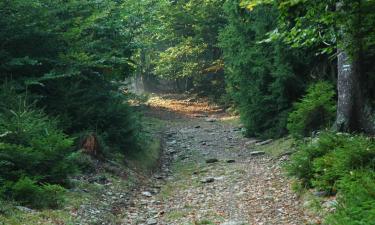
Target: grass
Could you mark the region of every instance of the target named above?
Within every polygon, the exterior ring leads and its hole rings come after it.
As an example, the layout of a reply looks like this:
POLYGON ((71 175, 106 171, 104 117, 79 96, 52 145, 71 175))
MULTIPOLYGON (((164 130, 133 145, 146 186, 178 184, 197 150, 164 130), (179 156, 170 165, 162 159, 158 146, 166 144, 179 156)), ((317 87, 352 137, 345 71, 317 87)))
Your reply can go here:
POLYGON ((145 128, 144 132, 146 136, 145 138, 146 146, 143 150, 132 154, 128 156, 128 163, 133 167, 142 171, 147 174, 153 172, 155 168, 159 165, 159 161, 162 150, 162 145, 159 137, 153 135, 164 129, 165 124, 162 120, 154 118, 148 117, 144 117, 143 120, 144 128, 145 128))
POLYGON ((26 225, 35 224, 52 225, 59 224, 72 225, 76 222, 72 217, 69 212, 63 209, 61 210, 43 210, 30 212, 30 213, 22 211, 16 208, 17 204, 10 202, 6 202, 0 201, 0 225, 26 225))
POLYGON ((191 180, 189 178, 194 172, 198 172, 197 175, 199 176, 206 171, 202 170, 201 170, 200 166, 194 163, 190 162, 177 161, 172 167, 173 174, 175 174, 177 179, 175 181, 167 183, 168 184, 163 185, 159 195, 161 199, 165 200, 169 198, 169 197, 173 195, 175 190, 184 190, 188 188, 200 185, 199 179, 194 181, 193 183, 190 183, 191 180))
POLYGON ((182 212, 184 211, 170 211, 172 212, 168 212, 166 215, 166 218, 170 221, 177 220, 184 217, 188 215, 189 213, 188 211, 182 212))
POLYGON ((162 148, 160 140, 156 139, 152 139, 154 140, 148 141, 148 145, 147 148, 141 151, 132 154, 128 156, 129 158, 129 164, 137 169, 142 171, 147 174, 148 172, 148 174, 155 170, 159 164, 159 160, 161 152, 162 152, 162 148))
POLYGON ((256 147, 257 150, 259 151, 263 151, 270 155, 271 156, 276 158, 286 153, 288 153, 292 151, 294 142, 294 139, 289 137, 284 137, 286 138, 282 138, 275 140, 269 144, 261 146, 256 147))

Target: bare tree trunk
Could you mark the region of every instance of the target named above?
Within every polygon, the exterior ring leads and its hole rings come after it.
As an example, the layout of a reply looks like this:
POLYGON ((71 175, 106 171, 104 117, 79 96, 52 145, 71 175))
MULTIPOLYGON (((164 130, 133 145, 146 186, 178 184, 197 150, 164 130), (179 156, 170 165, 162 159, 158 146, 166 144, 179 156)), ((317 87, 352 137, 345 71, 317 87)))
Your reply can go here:
POLYGON ((337 82, 338 94, 337 111, 337 115, 336 119, 335 128, 338 131, 346 132, 350 131, 353 123, 354 123, 353 118, 354 110, 353 112, 354 104, 354 95, 355 70, 353 67, 353 65, 348 56, 344 51, 338 49, 338 77, 337 82))

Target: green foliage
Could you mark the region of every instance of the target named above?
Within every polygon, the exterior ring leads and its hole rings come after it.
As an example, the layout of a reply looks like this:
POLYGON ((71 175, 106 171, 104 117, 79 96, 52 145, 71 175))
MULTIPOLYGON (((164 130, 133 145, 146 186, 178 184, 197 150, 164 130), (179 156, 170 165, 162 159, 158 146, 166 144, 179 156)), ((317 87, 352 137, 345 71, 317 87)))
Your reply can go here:
POLYGON ((327 127, 334 120, 335 116, 336 108, 334 99, 335 93, 333 87, 330 83, 322 81, 312 85, 308 88, 307 93, 302 99, 302 100, 294 104, 294 110, 289 114, 287 127, 290 133, 295 136, 306 136, 310 135, 312 131, 316 131, 323 128, 327 127))
POLYGON ((74 161, 72 144, 74 139, 69 138, 58 129, 55 121, 51 119, 42 112, 28 105, 24 97, 18 96, 13 92, 5 87, 0 96, 7 100, 0 106, 0 185, 2 192, 1 198, 13 198, 21 203, 36 207, 56 207, 60 200, 58 195, 63 191, 59 186, 50 185, 47 183, 65 183, 67 176, 75 172, 76 168, 74 161))
POLYGON ((339 203, 335 213, 327 217, 327 224, 338 225, 344 224, 347 225, 351 225, 374 224, 375 218, 375 175, 374 171, 355 171, 348 175, 347 175, 339 182, 338 187, 340 190, 340 194, 338 198, 339 203))
POLYGON ((83 133, 93 132, 100 136, 102 143, 102 150, 119 151, 124 153, 128 153, 139 150, 140 138, 140 118, 129 105, 127 102, 128 98, 125 94, 121 92, 121 87, 117 83, 108 81, 99 76, 93 75, 89 77, 84 76, 62 79, 58 82, 46 82, 46 87, 39 89, 33 89, 33 92, 41 96, 46 92, 48 93, 43 99, 39 100, 38 105, 45 108, 46 112, 57 117, 61 120, 61 124, 68 133, 80 136, 83 133))
POLYGON ((13 183, 8 183, 2 189, 3 194, 8 194, 15 200, 24 205, 36 208, 55 208, 61 205, 63 201, 63 196, 65 189, 58 185, 45 184, 41 185, 38 184, 34 181, 27 177, 24 177, 13 183))
POLYGON ((301 179, 306 187, 313 187, 332 192, 336 192, 338 188, 336 183, 344 177, 351 174, 352 171, 362 169, 366 169, 373 170, 375 167, 375 145, 374 141, 362 136, 352 136, 344 134, 336 134, 329 132, 324 132, 323 134, 307 143, 303 143, 298 146, 298 151, 291 157, 291 162, 286 165, 289 174, 301 179))
POLYGON ((336 182, 352 172, 353 170, 360 169, 366 169, 373 170, 375 167, 375 143, 367 138, 359 136, 350 137, 342 138, 342 143, 337 144, 332 150, 322 157, 318 158, 313 161, 314 178, 312 181, 313 186, 321 189, 337 191, 336 182))
POLYGON ((273 42, 265 41, 267 33, 271 31, 277 27, 278 10, 271 6, 266 6, 258 7, 250 12, 244 9, 239 6, 239 1, 232 0, 225 3, 224 7, 228 23, 221 32, 219 38, 224 57, 227 89, 228 94, 232 97, 240 112, 241 118, 246 128, 246 134, 249 136, 257 135, 268 136, 279 136, 286 133, 286 129, 287 117, 293 102, 301 96, 309 79, 308 68, 313 68, 316 63, 310 53, 306 51, 291 49, 280 41, 273 42))
MULTIPOLYGON (((133 23, 126 9, 128 1, 123 0, 119 1, 106 0, 102 1, 47 1, 43 0, 33 1, 15 0, 17 1, 0 1, 1 14, 0 23, 3 28, 0 34, 0 40, 3 44, 0 53, 0 83, 10 82, 17 90, 17 94, 27 91, 30 98, 36 100, 38 108, 43 108, 47 114, 60 119, 58 126, 71 136, 84 132, 95 132, 102 136, 105 142, 109 147, 125 151, 136 150, 138 131, 137 118, 126 102, 126 97, 113 82, 129 76, 133 68, 133 63, 130 59, 134 51, 133 31, 138 28, 133 23)), ((44 126, 29 121, 25 121, 31 127, 44 126)), ((25 141, 20 131, 21 137, 14 137, 21 141, 25 141)), ((16 124, 17 116, 13 120, 9 125, 16 124)))
MULTIPOLYGON (((139 35, 141 44, 143 47, 139 52, 136 58, 139 64, 139 71, 141 75, 154 76, 166 79, 184 81, 188 84, 180 90, 187 90, 193 87, 196 91, 200 91, 206 94, 217 94, 216 88, 223 88, 223 85, 211 85, 211 81, 224 83, 222 68, 221 64, 217 63, 221 58, 221 52, 217 44, 219 31, 223 26, 225 21, 222 15, 222 8, 223 0, 199 0, 177 1, 157 1, 145 6, 149 10, 143 13, 140 17, 145 18, 145 27, 139 35), (222 79, 216 79, 218 75, 222 79)), ((223 89, 221 89, 221 94, 223 93, 223 89)))

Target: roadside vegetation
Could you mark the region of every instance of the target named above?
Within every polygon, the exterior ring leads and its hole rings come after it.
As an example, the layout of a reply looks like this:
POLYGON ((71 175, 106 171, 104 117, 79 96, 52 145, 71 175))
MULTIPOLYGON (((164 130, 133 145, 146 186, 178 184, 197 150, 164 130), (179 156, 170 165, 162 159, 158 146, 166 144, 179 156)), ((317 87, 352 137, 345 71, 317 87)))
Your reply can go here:
MULTIPOLYGON (((103 193, 85 178, 109 176, 125 190, 135 183, 135 170, 148 175, 158 166, 162 145, 157 134, 163 127, 162 121, 141 116, 147 110, 132 103, 144 100, 130 93, 129 78, 141 80, 144 90, 186 92, 196 96, 183 104, 184 110, 190 110, 189 102, 203 96, 240 117, 243 134, 247 137, 279 140, 261 148, 275 156, 291 155, 285 167, 289 175, 294 177, 299 190, 311 190, 335 198, 334 212, 328 214, 324 223, 352 225, 374 224, 375 218, 375 170, 375 63, 375 2, 368 0, 189 0, 182 1, 160 0, 104 0, 96 1, 0 0, 0 223, 13 224, 41 219, 45 223, 57 223, 61 220, 69 224, 74 219, 63 210, 69 205, 74 209, 74 189, 85 184, 92 195, 75 199, 83 202, 94 201, 94 193, 103 193), (37 214, 22 214, 31 210, 39 210, 37 214)), ((202 220, 200 224, 211 224, 202 220)))

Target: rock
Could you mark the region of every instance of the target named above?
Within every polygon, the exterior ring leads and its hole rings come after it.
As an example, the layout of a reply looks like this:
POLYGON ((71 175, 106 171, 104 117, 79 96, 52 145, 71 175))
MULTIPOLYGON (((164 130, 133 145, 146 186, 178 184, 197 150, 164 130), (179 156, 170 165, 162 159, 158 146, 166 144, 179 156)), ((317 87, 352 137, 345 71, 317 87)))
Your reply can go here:
POLYGON ((319 197, 324 197, 329 196, 329 193, 326 191, 317 191, 313 192, 313 195, 319 197))
POLYGON ((202 178, 201 183, 211 183, 215 181, 215 178, 211 177, 208 177, 203 179, 202 178))
POLYGON ((250 152, 251 157, 252 156, 256 156, 263 155, 266 153, 263 151, 252 151, 254 152, 250 152))
POLYGON ((241 127, 235 127, 231 130, 235 132, 236 131, 240 131, 241 129, 241 127))
POLYGON ((152 194, 150 192, 146 191, 141 193, 143 194, 141 195, 148 197, 152 197, 152 194))
POLYGON ((216 177, 213 179, 218 180, 223 180, 224 178, 224 176, 219 176, 221 177, 216 177))
POLYGON ((205 121, 208 122, 216 122, 217 120, 217 118, 211 117, 210 118, 206 118, 205 121))
POLYGON ((273 140, 272 139, 268 139, 268 140, 256 143, 255 145, 258 146, 260 146, 268 144, 272 142, 273 140))
POLYGON ((146 223, 148 225, 155 225, 159 222, 155 219, 153 218, 149 219, 146 221, 146 223))
POLYGON ((228 163, 235 163, 235 160, 233 159, 229 159, 225 161, 228 163))
POLYGON ((199 129, 197 128, 201 128, 202 127, 198 125, 193 128, 199 129))
POLYGON ((110 182, 107 178, 106 176, 102 175, 100 176, 90 177, 88 180, 89 183, 95 183, 93 182, 100 184, 106 184, 110 182))
POLYGON ((256 143, 260 141, 253 139, 255 140, 252 140, 245 142, 246 147, 247 146, 256 144, 256 143))
POLYGON ((153 176, 155 177, 154 178, 159 180, 163 179, 163 176, 158 174, 153 176))
POLYGON ((15 206, 15 208, 21 211, 28 213, 34 213, 35 211, 35 210, 22 206, 15 206))
POLYGON ((215 163, 219 161, 219 160, 215 158, 210 158, 212 159, 208 159, 207 158, 206 163, 215 163))
POLYGON ((330 200, 325 202, 321 205, 325 208, 330 209, 331 209, 336 207, 337 205, 337 201, 335 200, 330 200))

